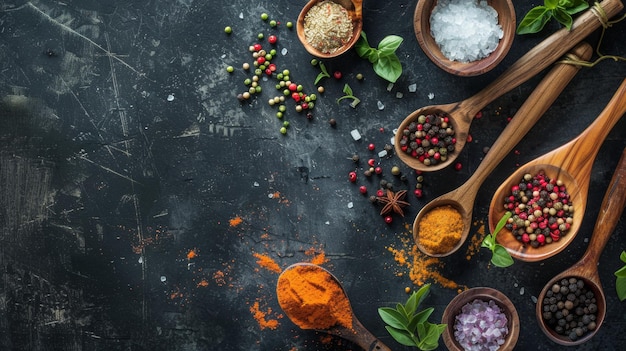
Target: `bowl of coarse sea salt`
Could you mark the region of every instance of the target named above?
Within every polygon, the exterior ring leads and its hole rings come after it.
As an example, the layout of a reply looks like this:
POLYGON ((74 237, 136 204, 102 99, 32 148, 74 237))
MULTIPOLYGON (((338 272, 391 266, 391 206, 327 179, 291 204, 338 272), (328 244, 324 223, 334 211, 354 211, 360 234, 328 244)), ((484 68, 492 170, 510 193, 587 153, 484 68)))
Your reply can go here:
POLYGON ((515 35, 516 23, 515 10, 511 0, 419 0, 414 15, 414 28, 418 42, 425 54, 438 66, 449 73, 460 76, 476 76, 489 71, 499 64, 509 51, 515 35))

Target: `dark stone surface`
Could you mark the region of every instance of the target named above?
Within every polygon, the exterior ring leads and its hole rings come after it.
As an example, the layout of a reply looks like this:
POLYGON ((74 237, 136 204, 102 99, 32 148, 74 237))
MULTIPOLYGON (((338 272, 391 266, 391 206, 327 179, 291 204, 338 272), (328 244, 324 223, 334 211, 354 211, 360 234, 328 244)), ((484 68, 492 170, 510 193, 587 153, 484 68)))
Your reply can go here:
MULTIPOLYGON (((251 74, 240 69, 242 62, 252 62, 248 49, 260 32, 279 36, 277 66, 291 71, 292 79, 312 93, 319 69, 310 65, 310 58, 285 22, 295 20, 305 0, 239 1, 47 1, 0 1, 0 271, 0 350, 353 350, 355 346, 295 327, 279 308, 274 290, 278 274, 258 265, 252 253, 269 254, 283 269, 292 263, 311 260, 311 251, 326 253, 328 267, 343 283, 357 316, 365 326, 394 350, 405 350, 389 337, 375 308, 406 300, 405 286, 414 287, 406 267, 399 265, 386 247, 411 247, 410 227, 419 209, 430 200, 462 184, 480 163, 484 148, 490 146, 542 76, 535 77, 489 104, 471 127, 472 140, 459 157, 463 170, 448 169, 425 175, 423 198, 408 197, 406 216, 387 226, 357 186, 365 183, 373 193, 379 179, 365 180, 361 173, 365 161, 373 155, 397 189, 414 189, 416 176, 394 156, 379 158, 366 147, 373 142, 380 151, 404 117, 421 106, 464 100, 478 91, 558 27, 551 23, 542 34, 516 37, 511 51, 499 67, 479 77, 459 79, 434 67, 418 46, 411 24, 416 1, 364 1, 364 30, 373 44, 392 33, 405 38, 398 52, 405 71, 392 89, 372 71, 371 65, 353 52, 325 63, 330 71, 342 71, 342 80, 326 79, 311 121, 291 109, 285 114, 291 125, 285 137, 279 133, 280 123, 267 100, 276 94, 271 80, 262 82, 263 93, 242 104, 234 97, 245 89, 242 81, 251 74), (262 329, 249 310, 255 302, 281 324, 274 330, 262 329), (346 82, 362 101, 354 110, 346 101, 337 103, 346 82), (400 166, 408 181, 403 182, 389 175, 392 165, 400 166), (263 11, 282 23, 275 29, 259 19, 263 11), (348 182, 347 174, 356 168, 361 177, 356 185, 348 182), (349 133, 358 128, 364 139, 354 142, 349 133), (363 160, 356 167, 349 158, 357 152, 363 160), (229 36, 222 31, 228 24, 235 31, 229 36), (410 84, 417 84, 417 93, 407 92, 410 84), (338 120, 335 129, 328 124, 330 117, 338 120), (228 65, 236 67, 233 74, 225 72, 228 65), (241 218, 239 226, 228 221, 241 218)), ((464 286, 492 286, 509 296, 519 311, 522 327, 517 350, 567 349, 551 343, 537 327, 532 299, 549 279, 578 260, 586 248, 606 188, 626 141, 626 123, 621 119, 603 143, 593 167, 588 207, 580 233, 563 253, 542 263, 518 263, 507 269, 490 268, 484 248, 466 261, 466 247, 443 261, 442 275, 464 286)), ((626 75, 626 63, 608 60, 580 72, 536 126, 483 184, 475 203, 473 234, 486 220, 489 203, 498 184, 518 166, 573 139, 596 118, 626 75)), ((622 266, 618 256, 625 248, 623 215, 601 258, 599 268, 609 307, 606 323, 593 339, 578 350, 618 350, 625 346, 626 306, 616 298, 613 272, 622 266)), ((607 29, 601 52, 624 55, 625 21, 607 29)), ((434 321, 457 292, 433 281, 432 292, 426 303, 435 307, 434 321)), ((518 22, 533 4, 516 2, 518 22)), ((595 46, 600 31, 588 39, 595 46)))

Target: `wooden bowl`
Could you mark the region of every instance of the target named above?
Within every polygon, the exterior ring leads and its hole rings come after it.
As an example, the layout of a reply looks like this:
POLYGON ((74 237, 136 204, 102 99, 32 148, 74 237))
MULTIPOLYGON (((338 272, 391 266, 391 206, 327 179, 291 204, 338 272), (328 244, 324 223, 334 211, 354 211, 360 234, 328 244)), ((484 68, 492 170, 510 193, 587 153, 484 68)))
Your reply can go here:
POLYGON ((437 3, 437 0, 419 0, 414 15, 414 28, 418 43, 426 55, 438 66, 442 69, 452 74, 459 76, 474 76, 482 74, 489 71, 499 64, 509 51, 515 36, 516 26, 516 16, 514 7, 511 0, 487 0, 487 3, 498 12, 498 21, 503 31, 503 36, 495 50, 488 56, 479 60, 465 63, 448 59, 441 51, 440 48, 431 34, 430 21, 431 12, 437 3))
POLYGON ((352 21, 353 30, 351 39, 343 46, 337 50, 330 53, 323 52, 312 45, 307 41, 304 32, 304 20, 309 10, 314 6, 325 0, 310 0, 301 11, 297 20, 296 26, 298 38, 306 50, 310 54, 319 58, 332 58, 340 55, 352 48, 359 39, 363 24, 362 17, 362 0, 329 0, 345 7, 352 21))
POLYGON ((520 325, 519 317, 515 307, 506 295, 495 289, 487 287, 476 287, 462 292, 452 299, 444 311, 442 318, 442 323, 447 324, 443 334, 443 341, 449 351, 464 351, 463 347, 459 344, 454 335, 454 327, 456 320, 456 316, 460 313, 463 306, 477 299, 487 302, 492 299, 501 309, 507 318, 508 333, 504 343, 497 351, 508 351, 513 350, 519 337, 520 325))

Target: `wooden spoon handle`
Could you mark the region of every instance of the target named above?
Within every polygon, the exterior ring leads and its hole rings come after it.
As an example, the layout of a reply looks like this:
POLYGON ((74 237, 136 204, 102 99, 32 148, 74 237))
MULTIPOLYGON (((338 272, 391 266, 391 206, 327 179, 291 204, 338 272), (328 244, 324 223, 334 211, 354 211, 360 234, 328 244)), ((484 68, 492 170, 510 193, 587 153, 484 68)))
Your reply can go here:
MULTIPOLYGON (((555 66, 543 79, 519 109, 515 115, 491 147, 483 160, 468 182, 477 190, 496 165, 509 153, 540 118, 552 104, 581 68, 570 64, 560 63, 555 66)), ((587 60, 592 56, 593 48, 588 44, 584 42, 574 48, 572 54, 578 58, 583 60, 587 60)))
MULTIPOLYGON (((515 88, 540 72, 558 59, 574 46, 602 25, 595 10, 589 9, 576 18, 570 30, 563 28, 551 35, 532 49, 519 59, 498 78, 480 92, 461 103, 462 107, 468 111, 467 115, 472 117, 490 102, 515 88)), ((607 18, 611 18, 624 8, 621 0, 604 0, 600 4, 605 13, 607 18)))
POLYGON ((363 326, 357 318, 353 318, 353 327, 351 331, 346 328, 342 328, 342 331, 334 331, 332 334, 340 336, 354 343, 362 348, 367 351, 391 351, 391 349, 384 344, 363 326))
POLYGON ((595 224, 591 240, 587 249, 581 261, 587 261, 588 266, 595 268, 598 262, 600 255, 623 213, 626 202, 626 148, 622 154, 606 192, 595 224))

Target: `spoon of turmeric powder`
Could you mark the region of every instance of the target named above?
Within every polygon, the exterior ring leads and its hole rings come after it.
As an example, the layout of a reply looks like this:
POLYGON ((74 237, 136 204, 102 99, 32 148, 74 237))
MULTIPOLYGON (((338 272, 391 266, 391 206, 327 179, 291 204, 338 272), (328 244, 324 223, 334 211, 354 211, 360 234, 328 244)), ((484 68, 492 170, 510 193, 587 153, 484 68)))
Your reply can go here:
MULTIPOLYGON (((435 257, 447 256, 457 251, 463 244, 469 235, 475 198, 482 184, 492 171, 523 137, 539 119, 556 99, 578 71, 579 67, 564 63, 558 63, 543 79, 519 109, 489 150, 479 166, 468 180, 458 188, 434 199, 424 206, 418 214, 413 225, 413 233, 417 246, 423 253, 435 257), (441 213, 442 220, 434 222, 437 213, 441 213)), ((588 60, 591 56, 593 50, 589 44, 583 42, 575 48, 571 54, 582 60, 588 60)))
POLYGON ((317 265, 309 263, 296 263, 286 268, 279 276, 276 289, 279 304, 288 317, 300 328, 316 330, 340 337, 352 342, 365 350, 392 351, 365 328, 356 317, 352 311, 348 297, 338 279, 327 270, 317 265))

